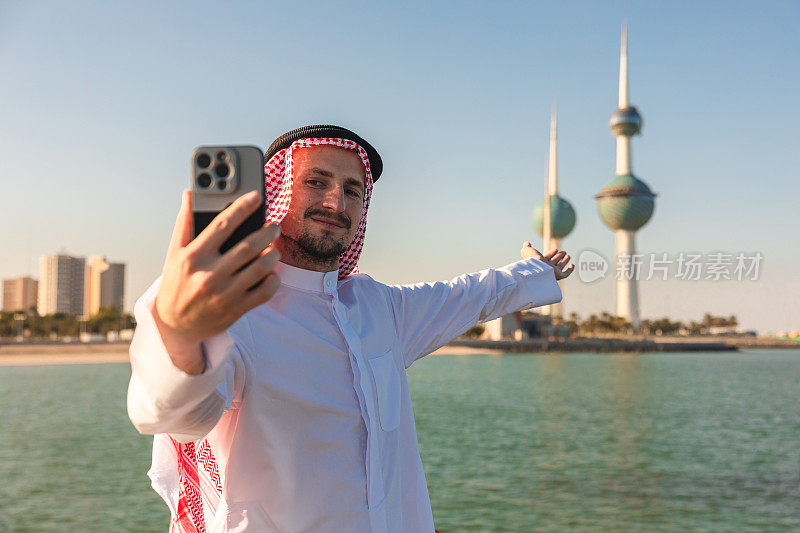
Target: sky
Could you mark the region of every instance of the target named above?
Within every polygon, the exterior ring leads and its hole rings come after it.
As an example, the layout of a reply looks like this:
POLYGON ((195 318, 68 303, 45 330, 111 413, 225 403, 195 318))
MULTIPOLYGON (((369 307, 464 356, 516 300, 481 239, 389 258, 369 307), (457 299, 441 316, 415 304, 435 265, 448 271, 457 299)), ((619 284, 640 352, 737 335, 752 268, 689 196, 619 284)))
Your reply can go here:
MULTIPOLYGON (((38 274, 38 257, 44 254, 102 255, 127 264, 125 308, 129 309, 161 270, 183 188, 189 187, 189 155, 202 144, 252 144, 264 148, 282 133, 305 124, 336 123, 357 131, 380 151, 386 168, 374 191, 360 270, 385 283, 404 283, 442 279, 516 261, 523 240, 540 243, 530 221, 533 208, 542 199, 551 105, 557 104, 559 120, 559 190, 577 211, 577 226, 562 244, 574 257, 587 248, 613 259, 614 235, 599 219, 594 195, 615 175, 615 143, 607 122, 617 103, 620 25, 628 20, 630 99, 645 119, 642 134, 633 139, 633 171, 658 194, 653 218, 636 235, 640 253, 762 253, 758 280, 640 281, 642 317, 698 320, 706 313, 737 316, 742 326, 764 333, 800 328, 800 251, 797 242, 800 154, 798 139, 800 79, 800 5, 796 2, 235 2, 0 2, 0 174, 2 181, 0 278, 38 274)), ((573 276, 562 283, 565 313, 614 312, 614 274, 592 284, 573 276)))

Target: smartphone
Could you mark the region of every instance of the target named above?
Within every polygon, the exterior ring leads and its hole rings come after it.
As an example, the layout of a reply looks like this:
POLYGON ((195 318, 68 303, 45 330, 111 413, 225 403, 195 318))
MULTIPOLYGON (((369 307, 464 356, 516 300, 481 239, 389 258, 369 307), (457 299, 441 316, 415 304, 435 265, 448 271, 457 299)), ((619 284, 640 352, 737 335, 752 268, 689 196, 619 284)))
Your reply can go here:
POLYGON ((265 225, 265 185, 263 152, 257 146, 200 146, 192 152, 191 162, 193 225, 195 238, 209 225, 214 218, 237 198, 254 190, 260 192, 261 204, 233 233, 220 247, 220 254, 224 253, 249 234, 265 225))

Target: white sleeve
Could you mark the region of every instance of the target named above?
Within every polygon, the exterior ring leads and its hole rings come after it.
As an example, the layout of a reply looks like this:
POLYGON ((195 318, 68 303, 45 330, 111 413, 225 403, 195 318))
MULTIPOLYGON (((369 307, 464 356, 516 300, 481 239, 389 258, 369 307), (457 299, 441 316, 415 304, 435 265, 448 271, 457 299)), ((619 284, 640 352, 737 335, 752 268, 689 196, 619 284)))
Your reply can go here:
POLYGON ((497 269, 488 269, 475 273, 462 275, 449 281, 389 287, 390 301, 394 311, 398 335, 407 367, 415 360, 432 352, 479 323, 494 319, 514 311, 560 302, 562 295, 551 266, 537 259, 525 259, 497 269))
POLYGON ((132 372, 128 390, 127 405, 129 418, 141 434, 168 433, 183 443, 202 438, 214 427, 224 411, 230 407, 235 397, 241 393, 244 380, 245 367, 240 349, 228 331, 202 341, 202 345, 206 360, 206 368, 201 375, 189 375, 174 365, 164 345, 152 314, 152 310, 161 280, 160 276, 136 302, 134 312, 137 324, 129 351, 132 372))

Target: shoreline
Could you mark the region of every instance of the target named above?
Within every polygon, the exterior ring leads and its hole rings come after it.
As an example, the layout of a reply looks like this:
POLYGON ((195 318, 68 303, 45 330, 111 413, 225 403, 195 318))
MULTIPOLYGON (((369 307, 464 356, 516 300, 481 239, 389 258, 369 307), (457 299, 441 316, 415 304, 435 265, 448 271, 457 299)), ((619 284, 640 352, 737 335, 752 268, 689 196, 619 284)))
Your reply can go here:
POLYGON ((741 349, 800 349, 800 341, 765 338, 739 337, 647 337, 640 336, 624 337, 608 337, 536 338, 517 341, 513 340, 457 339, 451 342, 448 346, 475 349, 493 349, 508 353, 553 352, 584 352, 597 353, 620 352, 682 352, 737 351, 741 349))
MULTIPOLYGON (((606 338, 535 339, 521 341, 505 340, 494 341, 475 339, 457 339, 435 351, 431 355, 449 356, 470 355, 499 355, 517 353, 582 352, 598 353, 621 352, 684 352, 737 351, 741 349, 761 348, 778 349, 795 348, 800 350, 800 342, 773 339, 735 338, 724 339, 703 337, 685 338, 679 337, 633 338, 610 337, 606 338)), ((65 343, 45 342, 17 343, 0 343, 0 367, 12 366, 80 364, 129 363, 129 342, 105 343, 65 343)))
POLYGON ((78 364, 129 363, 128 353, 129 343, 22 343, 0 344, 0 367, 9 366, 26 366, 78 364))

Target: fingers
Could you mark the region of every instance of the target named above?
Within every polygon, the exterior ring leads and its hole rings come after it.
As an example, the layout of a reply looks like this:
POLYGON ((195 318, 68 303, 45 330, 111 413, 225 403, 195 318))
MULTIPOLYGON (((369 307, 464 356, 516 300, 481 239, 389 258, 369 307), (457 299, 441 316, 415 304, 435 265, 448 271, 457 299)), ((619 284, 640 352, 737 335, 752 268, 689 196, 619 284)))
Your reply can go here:
POLYGON ((175 251, 188 245, 192 239, 193 228, 191 198, 191 191, 185 188, 182 193, 182 200, 181 205, 172 234, 168 251, 168 256, 175 251))
POLYGON ((559 250, 554 253, 551 257, 547 258, 547 256, 545 256, 547 259, 548 263, 549 263, 554 266, 558 265, 559 262, 562 261, 566 253, 565 251, 561 250, 559 250))
POLYGON ((556 252, 548 262, 556 269, 563 271, 568 264, 571 258, 565 251, 561 250, 561 251, 556 252))
POLYGON ((568 265, 570 260, 570 256, 569 254, 565 254, 563 258, 557 263, 558 268, 562 270, 568 265))
POLYGON ((253 191, 238 198, 229 206, 215 217, 213 221, 202 231, 195 240, 197 246, 211 250, 217 251, 220 247, 230 236, 254 211, 260 204, 261 197, 258 191, 253 191))
POLYGON ((266 277, 271 274, 280 257, 278 249, 270 248, 260 255, 242 270, 233 276, 232 282, 225 292, 225 296, 230 298, 234 301, 242 297, 245 292, 266 277))
POLYGON ((214 269, 218 274, 225 277, 229 276, 240 269, 250 261, 261 254, 269 245, 276 240, 281 230, 277 224, 268 224, 250 234, 222 255, 214 269))
POLYGON ((552 257, 558 252, 558 248, 554 248, 552 249, 546 253, 545 253, 543 257, 549 261, 550 260, 552 260, 552 257))
POLYGON ((240 300, 242 305, 243 313, 248 311, 262 304, 271 298, 277 290, 280 284, 280 280, 277 274, 271 273, 256 287, 251 290, 244 293, 244 297, 240 300))
POLYGON ((569 261, 569 255, 563 250, 559 250, 555 248, 546 253, 544 257, 548 262, 554 265, 561 266, 566 265, 569 261))
POLYGON ((557 279, 562 279, 567 277, 573 272, 575 267, 574 264, 570 264, 571 257, 566 251, 553 248, 543 255, 542 259, 553 267, 556 272, 557 279))

